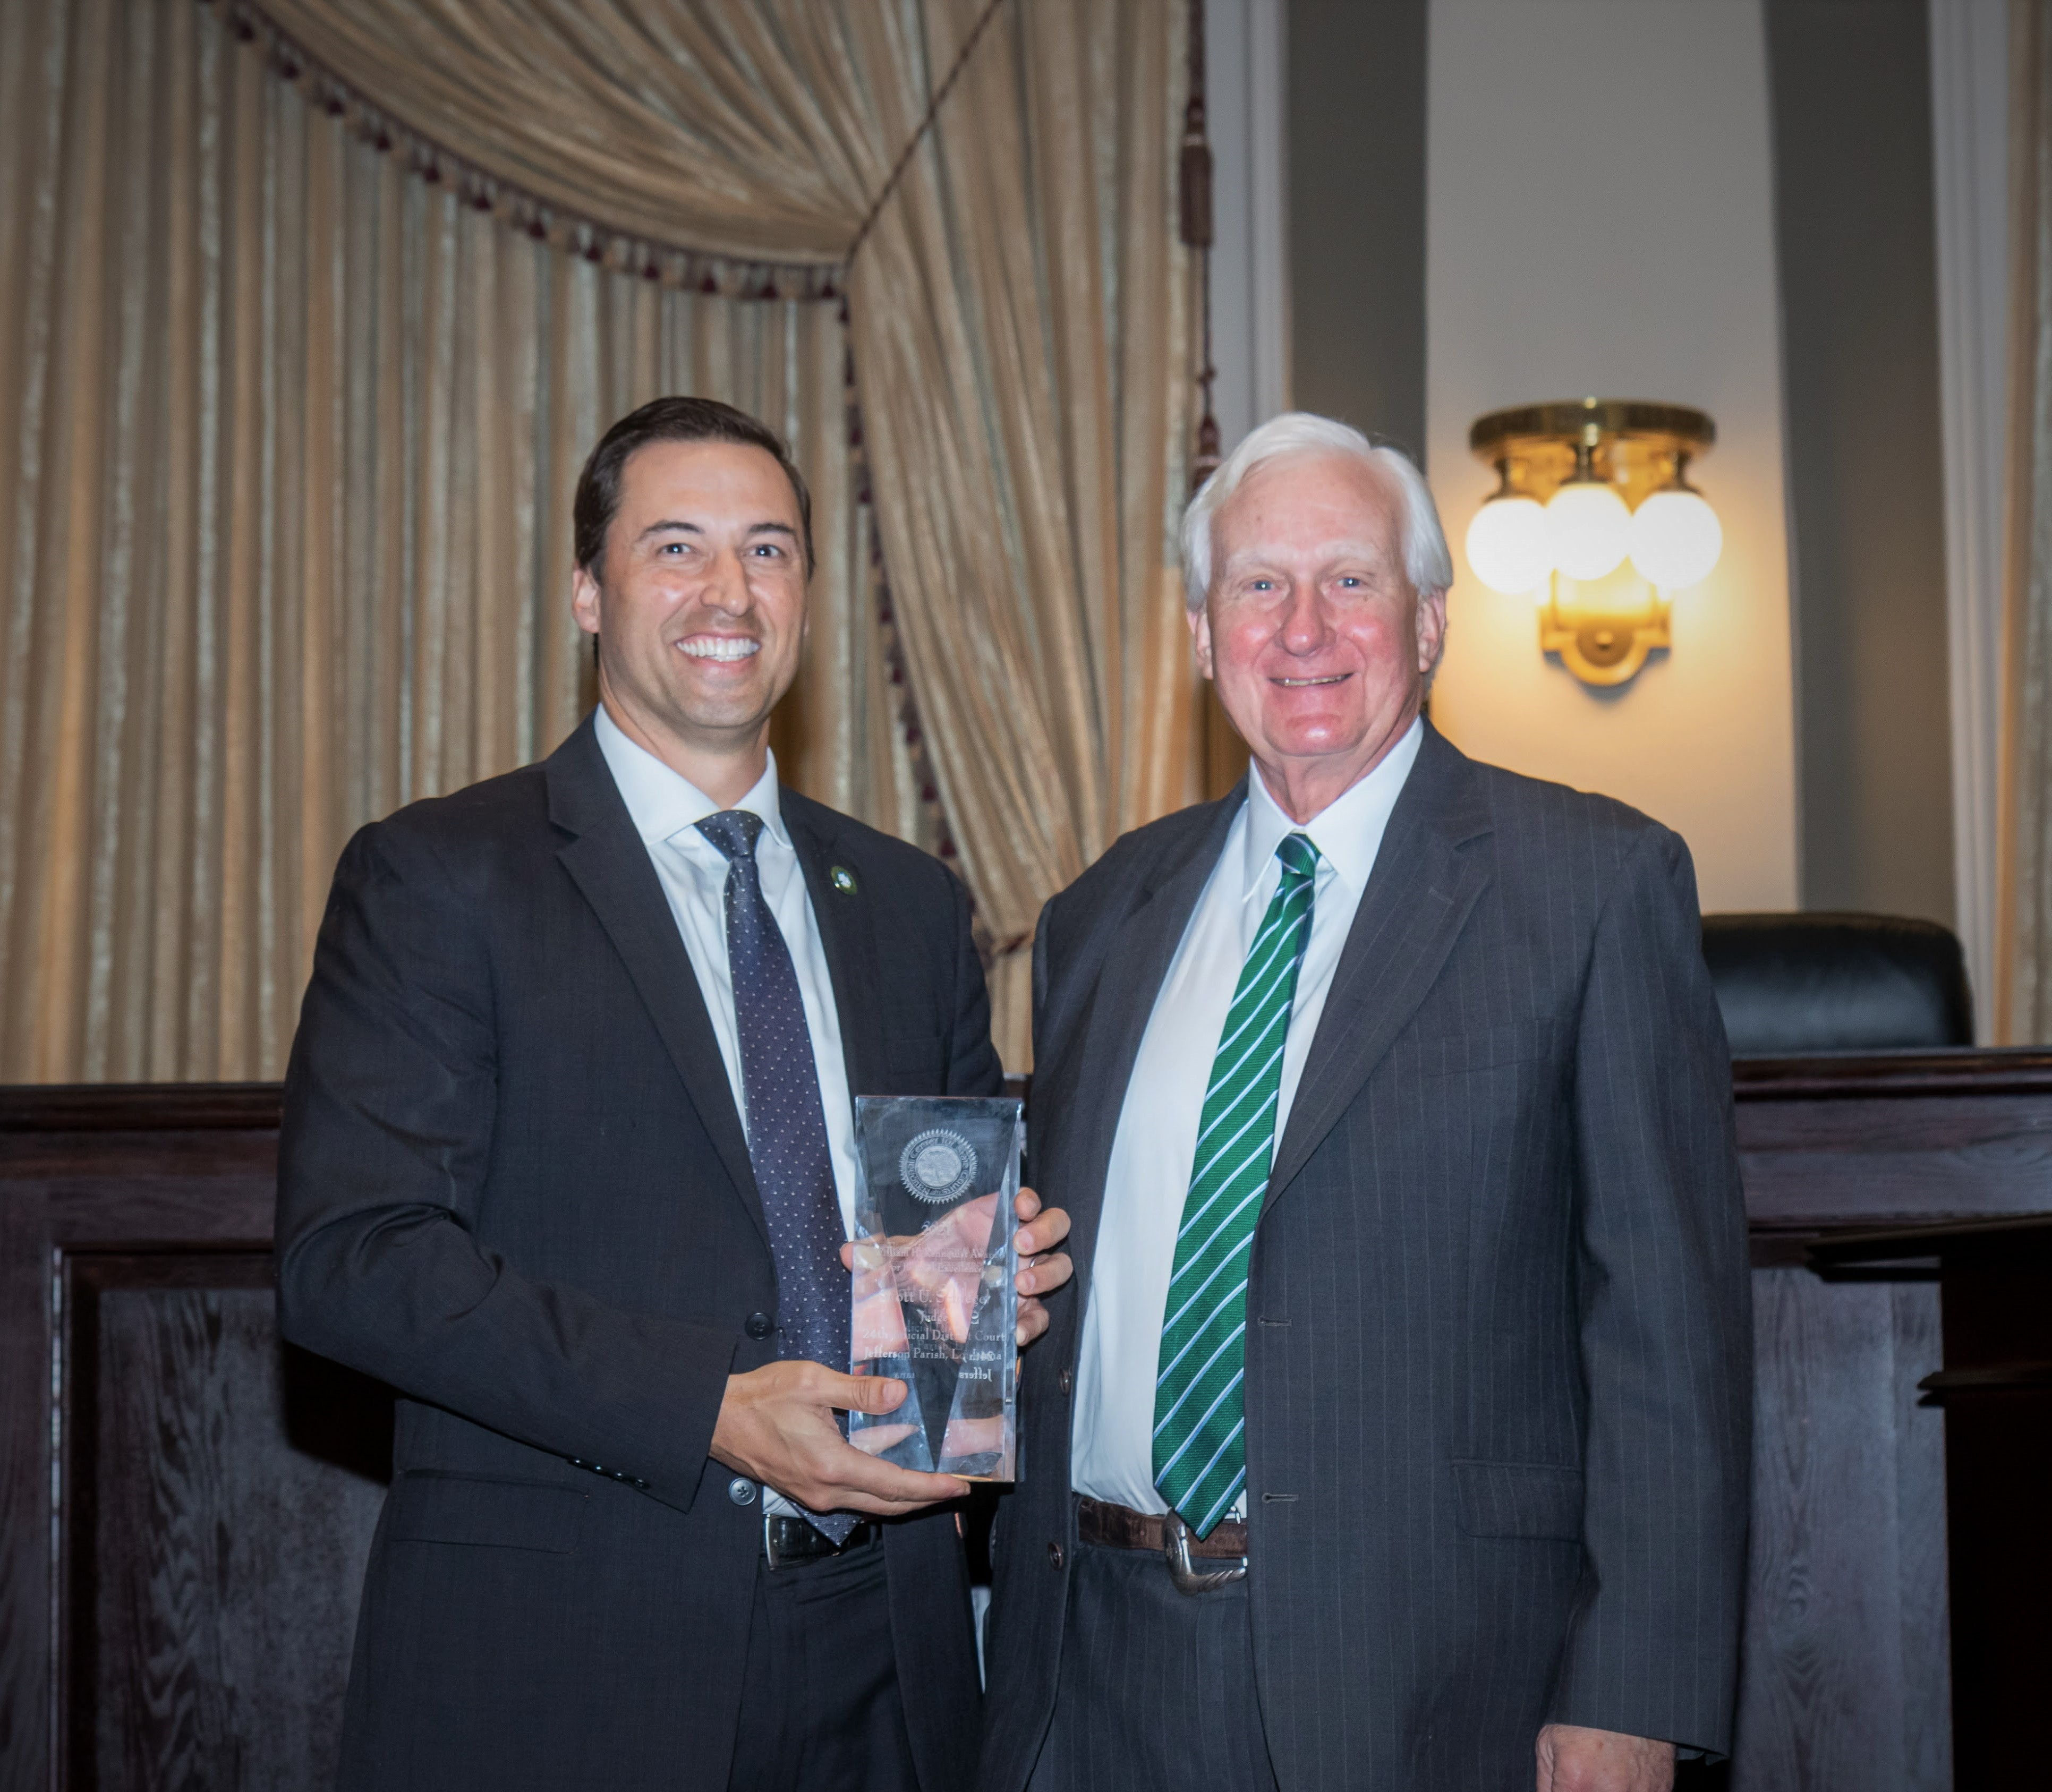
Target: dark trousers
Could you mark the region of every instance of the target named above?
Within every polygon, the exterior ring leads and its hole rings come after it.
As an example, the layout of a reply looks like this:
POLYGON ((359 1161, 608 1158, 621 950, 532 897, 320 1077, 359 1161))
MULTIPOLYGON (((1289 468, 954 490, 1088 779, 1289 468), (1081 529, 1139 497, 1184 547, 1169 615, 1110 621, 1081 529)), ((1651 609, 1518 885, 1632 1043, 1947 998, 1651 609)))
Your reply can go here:
POLYGON ((918 1792, 898 1682, 889 1612, 883 1547, 874 1543, 844 1555, 784 1567, 772 1574, 765 1562, 758 1566, 744 1686, 729 1792, 918 1792))
POLYGON ((1276 1785, 1263 1731, 1255 1688, 1248 1602, 1244 1580, 1193 1597, 1177 1591, 1161 1555, 1079 1543, 1071 1580, 1055 1710, 1028 1792, 1272 1792, 1276 1785))

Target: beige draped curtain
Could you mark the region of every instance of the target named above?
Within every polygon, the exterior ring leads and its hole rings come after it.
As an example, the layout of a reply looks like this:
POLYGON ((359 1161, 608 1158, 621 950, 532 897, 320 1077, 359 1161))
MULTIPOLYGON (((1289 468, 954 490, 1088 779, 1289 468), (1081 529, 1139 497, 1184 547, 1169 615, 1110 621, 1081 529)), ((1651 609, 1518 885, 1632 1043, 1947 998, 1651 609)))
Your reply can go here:
MULTIPOLYGON (((600 425, 658 383, 718 390, 785 426, 831 487, 831 307, 769 303, 784 322, 711 323, 684 293, 632 276, 643 246, 846 268, 851 344, 889 594, 872 612, 852 598, 796 713, 806 788, 870 819, 915 832, 918 782, 934 781, 990 949, 1000 1050, 1015 1069, 1028 1062, 1026 947, 1040 906, 1125 830, 1190 798, 1199 776, 1194 691, 1172 565, 1189 428, 1192 268, 1174 239, 1183 8, 1166 0, 271 0, 264 7, 323 105, 284 123, 288 90, 206 86, 210 18, 183 0, 15 0, 0 49, 7 338, 0 358, 0 419, 28 495, 0 541, 12 629, 33 648, 35 671, 1 688, 10 765, 0 835, 0 975, 9 980, 4 1076, 237 1075, 276 1069, 332 842, 315 839, 310 791, 362 790, 358 813, 544 749, 574 711, 574 653, 558 609, 567 472, 600 425), (461 171, 421 192, 350 135, 363 100, 436 169, 461 171), (750 327, 761 333, 755 387, 680 346, 750 327), (210 446, 213 459, 127 447, 130 401, 210 446), (881 659, 894 634, 917 702, 916 739, 893 738, 881 659), (405 663, 402 695, 313 675, 350 651, 365 668, 405 663), (397 437, 371 447, 348 429, 392 405, 407 413, 397 437), (302 230, 335 259, 317 280, 288 269, 302 230), (164 788, 139 812, 130 796, 145 764, 164 788), (184 581, 162 610, 137 581, 184 581), (321 703, 364 726, 307 725, 321 703), (421 213, 413 264, 397 220, 421 213), (369 780, 355 755, 406 768, 369 780), (437 276, 467 252, 485 273, 437 276), (348 558, 360 531, 384 558, 348 558), (452 748, 484 735, 502 757, 452 748)), ((850 588, 867 563, 854 516, 842 528, 850 588)))
POLYGON ((2012 0, 2011 12, 2011 410, 2005 564, 2004 690, 1999 802, 1995 1039, 2026 1044, 2052 1039, 2052 5, 2046 0, 2012 0))
POLYGON ((848 265, 851 337, 894 607, 936 781, 989 945, 1000 1051, 1015 1069, 1028 1062, 1028 947, 1039 908, 1125 830, 1192 799, 1200 773, 1195 687, 1173 568, 1190 428, 1192 266, 1177 242, 1175 174, 1182 104, 1184 8, 1169 0, 268 0, 266 11, 312 61, 546 209, 703 250, 848 265))
POLYGON ((852 500, 845 340, 837 303, 738 300, 607 270, 464 202, 266 69, 265 48, 192 0, 12 0, 0 6, 0 1081, 265 1078, 280 1074, 332 863, 352 828, 405 802, 509 769, 550 749, 589 704, 589 656, 567 612, 569 495, 582 457, 608 421, 651 395, 682 389, 730 399, 789 434, 815 491, 820 565, 808 667, 779 733, 780 758, 799 788, 913 838, 923 825, 879 641, 867 510, 852 500))

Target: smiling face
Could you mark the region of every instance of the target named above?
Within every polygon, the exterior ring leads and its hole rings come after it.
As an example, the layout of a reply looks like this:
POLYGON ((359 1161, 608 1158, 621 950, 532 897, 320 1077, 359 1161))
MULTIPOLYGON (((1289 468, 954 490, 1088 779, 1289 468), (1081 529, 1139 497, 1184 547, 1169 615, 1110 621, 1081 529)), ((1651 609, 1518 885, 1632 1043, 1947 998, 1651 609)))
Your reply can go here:
POLYGON ((628 734, 717 799, 742 795, 762 773, 770 713, 797 677, 806 627, 806 586, 798 503, 790 483, 771 454, 750 444, 703 440, 654 442, 635 450, 621 471, 619 496, 597 573, 580 567, 574 576, 574 608, 580 627, 598 637, 599 690, 609 713, 628 734))
POLYGON ((1372 466, 1350 455, 1309 448, 1263 462, 1249 473, 1212 519, 1213 573, 1204 606, 1190 616, 1200 668, 1216 683, 1222 706, 1261 767, 1272 794, 1298 820, 1306 820, 1374 767, 1418 714, 1445 630, 1444 594, 1420 599, 1404 569, 1400 505, 1388 480, 1372 466))

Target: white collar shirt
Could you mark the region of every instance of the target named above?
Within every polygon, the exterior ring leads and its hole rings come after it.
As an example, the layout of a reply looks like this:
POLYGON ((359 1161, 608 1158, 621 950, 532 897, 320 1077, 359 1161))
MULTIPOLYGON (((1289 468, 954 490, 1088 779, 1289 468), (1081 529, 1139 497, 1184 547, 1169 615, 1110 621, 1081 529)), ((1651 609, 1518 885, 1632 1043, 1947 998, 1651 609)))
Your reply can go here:
POLYGON ((1303 832, 1318 850, 1310 936, 1301 964, 1286 1037, 1275 1135, 1282 1138, 1333 979, 1392 812, 1422 745, 1423 722, 1416 722, 1374 769, 1301 827, 1276 804, 1257 767, 1249 769, 1247 791, 1157 996, 1122 1103, 1109 1164, 1079 1353, 1071 1445, 1072 1484, 1078 1493, 1150 1513, 1167 1509, 1153 1482, 1152 1437, 1159 1346, 1169 1283, 1214 1057, 1242 967, 1282 878, 1276 850, 1289 832, 1303 832))
MULTIPOLYGON (((698 788, 628 737, 601 706, 594 723, 598 745, 661 883, 707 1010, 737 1109, 746 1129, 748 1111, 725 925, 724 896, 729 862, 695 825, 719 808, 698 788)), ((813 1054, 844 1231, 852 1235, 857 1169, 852 1101, 829 968, 795 847, 781 813, 777 767, 772 753, 763 775, 734 808, 757 814, 764 824, 755 853, 762 891, 793 959, 813 1054)))

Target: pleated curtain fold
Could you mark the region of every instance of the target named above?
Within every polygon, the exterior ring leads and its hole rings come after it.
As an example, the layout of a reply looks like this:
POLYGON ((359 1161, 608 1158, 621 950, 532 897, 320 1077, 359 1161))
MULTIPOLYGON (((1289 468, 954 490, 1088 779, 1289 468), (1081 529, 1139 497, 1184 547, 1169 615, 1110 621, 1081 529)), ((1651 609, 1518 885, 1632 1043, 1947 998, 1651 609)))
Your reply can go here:
POLYGON ((268 0, 266 10, 308 55, 417 123, 432 115, 448 148, 573 214, 601 217, 705 249, 848 264, 852 338, 895 612, 937 782, 989 947, 999 1047, 1009 1066, 1030 1062, 1029 939, 1040 906, 1125 831, 1195 798, 1201 775, 1199 710, 1177 590, 1174 528, 1187 488, 1195 269, 1177 240, 1176 174, 1182 119, 1185 8, 1165 0, 268 0))
POLYGON ((1174 537, 1188 486, 1185 449, 1194 425, 1188 354, 1193 288, 1175 229, 1177 128, 1181 112, 1180 7, 1085 0, 1007 0, 852 264, 851 290, 856 356, 879 482, 882 531, 949 816, 996 952, 990 968, 1001 1050, 1008 1066, 1029 1061, 1030 940, 1039 910, 1125 831, 1196 798, 1202 742, 1174 537))
POLYGON ((0 980, 7 988, 0 1078, 245 1076, 277 1070, 333 854, 356 821, 545 752, 589 700, 563 601, 569 481, 603 425, 657 389, 726 396, 790 433, 828 511, 813 654, 778 748, 799 788, 910 837, 938 839, 922 800, 936 795, 977 906, 1006 1063, 1028 1066, 1029 937, 1040 906, 1126 830, 1193 797, 1200 774, 1195 691, 1173 568, 1191 419, 1192 267, 1175 230, 1185 8, 1160 0, 285 0, 225 18, 186 0, 0 0, 0 486, 19 494, 0 530, 11 654, 0 688, 0 980), (711 298, 583 260, 595 230, 650 246, 844 271, 865 469, 848 460, 842 337, 832 303, 711 298), (358 100, 463 169, 434 182, 353 130, 358 100), (274 27, 299 84, 264 78, 258 50, 274 27), (873 575, 862 490, 871 490, 887 589, 873 575))
POLYGON ((790 436, 815 492, 820 561, 807 667, 777 738, 787 775, 803 789, 913 838, 923 824, 876 626, 868 509, 854 500, 844 332, 836 302, 750 302, 684 291, 606 269, 511 229, 379 151, 268 69, 262 47, 192 0, 12 0, 0 7, 0 1081, 266 1078, 280 1074, 334 859, 352 828, 402 804, 515 767, 552 749, 590 702, 589 647, 568 612, 569 497, 584 454, 612 419, 660 391, 699 391, 742 405, 790 436))

